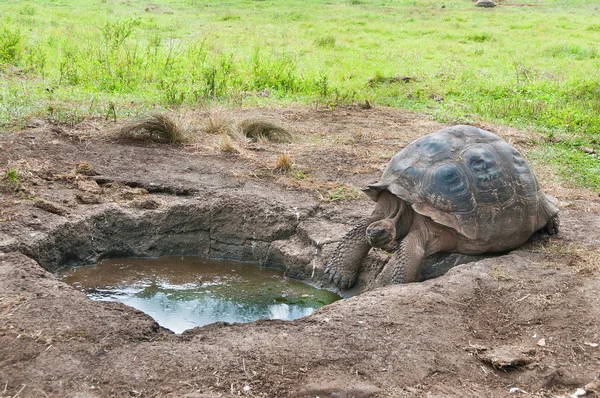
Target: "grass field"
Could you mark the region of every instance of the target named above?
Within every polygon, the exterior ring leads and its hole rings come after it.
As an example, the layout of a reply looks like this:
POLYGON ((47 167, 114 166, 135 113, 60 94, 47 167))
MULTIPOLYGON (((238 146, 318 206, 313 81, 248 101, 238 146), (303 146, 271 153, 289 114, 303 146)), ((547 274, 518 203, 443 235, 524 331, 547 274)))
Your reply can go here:
POLYGON ((228 106, 299 103, 332 106, 367 102, 429 113, 442 121, 472 123, 483 120, 538 131, 544 138, 532 155, 536 161, 551 162, 560 173, 600 193, 600 6, 591 1, 505 0, 495 9, 479 9, 469 0, 280 0, 180 1, 54 0, 20 1, 4 0, 0 2, 0 128, 17 129, 33 117, 49 118, 64 123, 75 123, 86 118, 111 115, 126 117, 151 109, 206 106, 216 103, 228 106))

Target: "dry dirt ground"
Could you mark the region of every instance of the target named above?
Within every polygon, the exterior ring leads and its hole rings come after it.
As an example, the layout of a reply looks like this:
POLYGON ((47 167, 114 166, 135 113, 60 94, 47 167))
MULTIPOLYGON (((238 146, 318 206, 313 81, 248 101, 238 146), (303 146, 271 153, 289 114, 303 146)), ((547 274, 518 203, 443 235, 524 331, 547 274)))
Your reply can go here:
MULTIPOLYGON (((600 350, 600 201, 596 193, 562 185, 544 164, 533 165, 545 190, 560 199, 562 230, 557 237, 536 236, 519 250, 454 267, 444 275, 418 283, 372 288, 372 269, 389 258, 383 251, 370 254, 356 292, 365 292, 334 303, 301 320, 209 325, 177 335, 160 327, 145 314, 120 304, 90 301, 84 294, 55 279, 52 272, 61 266, 85 264, 110 255, 202 255, 250 260, 286 269, 289 276, 318 283, 328 257, 347 227, 374 208, 358 189, 376 180, 390 157, 414 139, 443 126, 422 116, 389 109, 338 108, 333 110, 306 108, 228 110, 213 116, 238 121, 259 118, 283 125, 296 136, 292 143, 231 141, 237 152, 226 152, 222 137, 203 133, 209 111, 181 115, 196 137, 185 145, 118 139, 112 122, 91 120, 71 127, 34 120, 21 132, 0 134, 0 171, 17 170, 17 181, 6 178, 0 187, 0 397, 412 397, 599 396, 600 350), (294 164, 291 172, 276 171, 277 158, 286 153, 294 164)), ((535 134, 486 125, 525 153, 536 143, 535 134)))

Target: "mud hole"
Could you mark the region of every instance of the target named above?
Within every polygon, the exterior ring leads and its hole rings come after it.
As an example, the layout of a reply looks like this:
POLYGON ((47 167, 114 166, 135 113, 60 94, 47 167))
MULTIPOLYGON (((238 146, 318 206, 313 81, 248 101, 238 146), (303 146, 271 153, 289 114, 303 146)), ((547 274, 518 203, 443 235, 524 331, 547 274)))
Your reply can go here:
MULTIPOLYGON (((33 120, 21 133, 0 135, 0 168, 17 170, 18 180, 3 180, 0 189, 0 397, 104 397, 109 396, 186 397, 262 396, 267 397, 383 397, 510 396, 527 393, 539 396, 568 396, 594 379, 600 371, 600 252, 600 200, 595 193, 559 184, 545 164, 533 165, 544 187, 561 201, 562 232, 554 238, 535 237, 522 248, 506 255, 476 259, 452 257, 446 265, 467 262, 434 279, 446 269, 430 268, 422 283, 381 287, 375 286, 376 271, 389 257, 382 251, 371 252, 354 293, 368 291, 322 308, 309 317, 294 321, 260 321, 248 324, 215 324, 173 335, 139 311, 117 303, 95 302, 52 276, 57 268, 117 256, 198 255, 256 262, 285 270, 288 277, 319 282, 325 262, 350 224, 371 211, 373 206, 358 189, 376 180, 390 157, 412 140, 443 126, 422 116, 389 109, 339 108, 335 110, 289 108, 226 110, 232 119, 263 118, 287 127, 297 138, 290 144, 234 142, 238 153, 222 153, 218 136, 199 134, 197 140, 182 146, 116 140, 112 123, 92 120, 70 128, 33 120), (293 160, 293 171, 284 174, 275 170, 276 159, 284 152, 293 160)), ((526 153, 534 134, 486 125, 526 153)), ((209 112, 182 115, 192 124, 202 125, 209 112)))

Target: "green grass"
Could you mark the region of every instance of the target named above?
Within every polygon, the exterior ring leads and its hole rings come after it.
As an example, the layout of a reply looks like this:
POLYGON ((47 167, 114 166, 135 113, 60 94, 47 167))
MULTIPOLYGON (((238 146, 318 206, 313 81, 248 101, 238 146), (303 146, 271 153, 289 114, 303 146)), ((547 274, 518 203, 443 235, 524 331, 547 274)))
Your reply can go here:
POLYGON ((541 152, 544 159, 600 193, 599 179, 585 177, 599 166, 599 159, 578 150, 582 146, 599 149, 600 107, 600 11, 595 2, 584 0, 507 0, 493 10, 475 8, 471 1, 391 0, 204 0, 164 0, 151 4, 141 0, 47 0, 27 1, 5 0, 0 3, 0 128, 21 128, 31 117, 45 117, 72 125, 87 117, 128 117, 159 108, 196 107, 216 103, 230 106, 319 102, 331 106, 364 101, 431 114, 442 121, 471 123, 484 120, 538 131, 552 139, 541 152), (270 96, 252 95, 269 88, 270 96), (414 77, 408 83, 396 76, 414 77))

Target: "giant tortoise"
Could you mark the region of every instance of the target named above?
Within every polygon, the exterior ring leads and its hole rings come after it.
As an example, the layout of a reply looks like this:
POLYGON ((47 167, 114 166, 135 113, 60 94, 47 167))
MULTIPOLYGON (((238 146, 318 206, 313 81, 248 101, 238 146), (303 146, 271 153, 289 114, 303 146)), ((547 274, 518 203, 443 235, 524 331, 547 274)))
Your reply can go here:
POLYGON ((523 244, 537 231, 545 228, 550 235, 558 232, 558 209, 556 199, 542 192, 533 170, 521 154, 497 135, 471 126, 459 125, 449 127, 417 139, 395 155, 387 165, 379 182, 369 186, 364 190, 377 204, 371 216, 357 223, 343 238, 325 268, 325 278, 343 290, 352 287, 356 281, 360 266, 372 246, 396 251, 387 266, 392 268, 392 283, 404 283, 417 281, 424 257, 439 252, 456 252, 466 254, 477 254, 508 251, 523 244))

